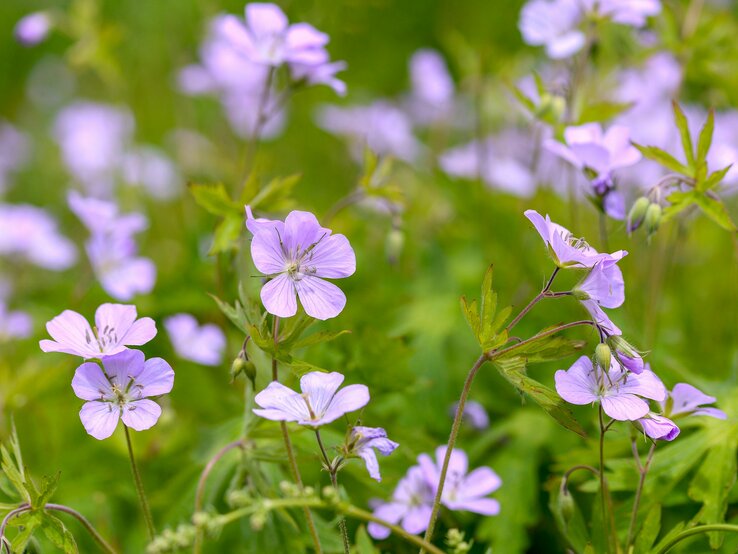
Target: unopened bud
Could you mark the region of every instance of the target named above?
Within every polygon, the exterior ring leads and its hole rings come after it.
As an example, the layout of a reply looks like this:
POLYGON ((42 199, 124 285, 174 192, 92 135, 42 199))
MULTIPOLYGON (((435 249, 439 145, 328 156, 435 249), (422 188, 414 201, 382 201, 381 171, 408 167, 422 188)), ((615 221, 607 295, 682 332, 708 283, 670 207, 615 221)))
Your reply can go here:
POLYGON ((239 356, 235 358, 231 366, 230 374, 231 380, 234 380, 242 372, 253 384, 256 376, 256 368, 254 363, 250 360, 239 354, 239 356))
POLYGON ((660 205, 655 203, 649 205, 644 218, 644 223, 647 231, 649 235, 654 233, 658 230, 660 223, 662 215, 662 209, 660 205))
POLYGON ((564 98, 560 96, 547 93, 542 96, 539 104, 535 112, 536 119, 545 120, 547 119, 555 121, 559 121, 565 110, 566 106, 566 102, 564 98))
POLYGON ((643 221, 648 209, 651 204, 649 199, 642 196, 635 201, 628 215, 627 224, 627 230, 629 233, 639 228, 643 221))
POLYGON ((393 227, 386 236, 386 252, 387 258, 390 264, 396 264, 401 256, 404 246, 405 238, 404 233, 401 229, 393 227))
POLYGON ((610 368, 612 356, 610 347, 605 343, 599 343, 595 350, 595 357, 598 365, 606 371, 610 368))
POLYGON ((575 507, 575 502, 569 491, 565 488, 560 491, 558 499, 558 506, 563 519, 565 524, 568 524, 571 520, 574 514, 576 506, 575 507))

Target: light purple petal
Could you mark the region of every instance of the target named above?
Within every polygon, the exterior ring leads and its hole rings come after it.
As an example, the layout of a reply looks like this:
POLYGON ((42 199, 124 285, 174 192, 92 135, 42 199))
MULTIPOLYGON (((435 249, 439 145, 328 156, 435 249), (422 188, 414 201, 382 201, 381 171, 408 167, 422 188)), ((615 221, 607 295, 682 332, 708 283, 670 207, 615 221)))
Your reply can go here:
POLYGON ((610 156, 608 151, 601 145, 589 143, 570 143, 570 148, 574 154, 580 161, 580 166, 584 166, 590 168, 598 173, 606 173, 610 167, 610 156))
POLYGON ((113 298, 123 301, 128 301, 138 294, 148 294, 154 287, 156 280, 156 267, 152 260, 142 257, 124 257, 117 260, 112 260, 108 263, 100 264, 96 272, 103 288, 113 298))
POLYGON ((381 477, 379 469, 379 464, 375 452, 370 448, 364 448, 358 452, 359 456, 364 460, 367 470, 371 478, 375 479, 376 481, 381 482, 381 477))
POLYGON ((324 33, 319 31, 314 27, 307 23, 297 23, 290 26, 286 34, 286 41, 289 48, 294 51, 306 49, 318 49, 325 46, 329 41, 329 37, 324 33))
POLYGON ((674 439, 680 434, 680 428, 669 419, 655 414, 650 414, 649 417, 643 418, 638 420, 645 434, 649 437, 655 440, 663 440, 670 441, 674 439))
POLYGON ((286 274, 282 274, 266 283, 262 288, 260 294, 261 299, 267 311, 272 314, 281 317, 291 317, 295 315, 297 311, 297 305, 294 281, 286 274))
POLYGON ((117 425, 120 415, 120 410, 118 406, 109 402, 102 402, 92 401, 84 404, 80 411, 80 418, 84 427, 88 434, 99 440, 102 440, 111 436, 117 425))
POLYGON ((121 340, 131 327, 136 319, 137 315, 137 311, 135 306, 129 305, 106 303, 99 306, 96 311, 95 316, 95 323, 99 333, 103 336, 108 330, 113 329, 121 340))
POLYGON ((345 306, 346 302, 346 297, 339 287, 329 282, 316 277, 309 276, 305 276, 294 285, 303 307, 308 315, 322 321, 338 316, 345 306))
POLYGON ((485 496, 495 491, 501 486, 502 482, 500 478, 491 468, 483 466, 471 471, 464 479, 458 489, 458 496, 465 499, 485 496))
POLYGON ((250 3, 246 5, 245 12, 246 21, 249 29, 257 39, 269 35, 282 33, 287 29, 288 21, 284 13, 277 5, 269 3, 250 3))
POLYGON ((600 307, 595 301, 590 299, 591 300, 582 300, 581 303, 590 314, 594 322, 608 335, 621 335, 623 331, 613 323, 609 317, 600 307))
POLYGON ((601 306, 607 308, 616 308, 622 305, 625 299, 624 290, 624 281, 622 273, 616 262, 611 260, 603 260, 594 266, 582 282, 575 287, 575 289, 585 292, 591 299, 595 301, 601 306))
POLYGON ((603 199, 603 209, 608 216, 616 220, 621 221, 626 218, 625 198, 621 192, 617 190, 609 190, 603 199))
POLYGON ((329 229, 321 227, 315 215, 309 212, 296 210, 289 213, 285 219, 285 236, 284 240, 286 248, 291 252, 303 251, 312 245, 316 244, 330 236, 331 232, 329 229))
POLYGON ((303 375, 300 380, 300 386, 302 393, 307 395, 313 412, 320 417, 328 408, 336 392, 344 380, 344 376, 336 372, 326 373, 315 371, 303 375))
POLYGON ((414 534, 418 534, 424 531, 427 527, 430 520, 432 508, 428 505, 411 506, 402 520, 402 527, 409 533, 414 534))
POLYGON ((111 382, 125 388, 133 378, 134 381, 144 369, 145 356, 140 350, 127 349, 111 356, 105 356, 102 360, 104 370, 111 382))
MULTIPOLYGON (((407 506, 397 503, 388 503, 378 506, 374 511, 374 515, 379 518, 391 524, 398 524, 407 511, 407 506)), ((381 540, 389 537, 390 533, 389 529, 376 523, 370 522, 367 527, 367 531, 374 539, 381 540)))
POLYGON ((594 370, 591 360, 586 356, 582 356, 567 370, 558 370, 555 374, 555 387, 558 394, 566 401, 572 404, 581 405, 589 404, 598 400, 596 391, 598 387, 594 370))
POLYGON ((136 378, 136 384, 142 386, 140 393, 142 397, 148 397, 157 396, 168 393, 172 390, 174 381, 174 372, 171 366, 161 358, 157 357, 146 360, 143 370, 136 378))
POLYGON ((345 235, 338 234, 327 237, 321 240, 313 250, 309 259, 309 265, 316 268, 315 276, 325 278, 343 278, 352 275, 356 269, 356 260, 354 251, 345 235))
POLYGON ((644 400, 632 394, 626 394, 620 393, 601 398, 601 402, 604 412, 613 419, 621 421, 630 420, 636 420, 646 415, 649 411, 649 406, 644 400))
POLYGON ((72 382, 72 387, 77 397, 89 401, 107 399, 113 399, 114 395, 111 385, 107 378, 98 364, 93 362, 85 362, 76 369, 72 382))
POLYGON ((255 396, 255 403, 262 408, 252 410, 258 415, 267 419, 278 421, 295 421, 310 420, 310 415, 306 403, 301 395, 278 382, 272 381, 267 387, 255 396))
POLYGON ((368 388, 364 385, 358 384, 354 384, 346 387, 337 392, 324 415, 320 420, 321 425, 329 423, 341 417, 345 414, 355 411, 365 406, 369 401, 370 397, 368 388))
POLYGON ((280 243, 284 238, 284 229, 279 229, 275 227, 265 229, 256 227, 257 230, 251 242, 251 253, 254 264, 258 270, 266 275, 271 275, 281 273, 285 271, 288 265, 288 261, 280 243))
MULTIPOLYGON (((666 389, 662 382, 654 372, 650 370, 645 370, 640 374, 629 374, 624 383, 619 384, 619 391, 622 393, 636 394, 640 396, 658 401, 663 401, 666 397, 666 389)), ((617 363, 613 359, 613 364, 611 367, 611 375, 613 369, 617 367, 617 363)))
POLYGON ((162 412, 161 408, 156 402, 146 399, 130 402, 123 406, 121 418, 125 425, 137 431, 142 431, 150 428, 154 426, 158 420, 162 412))
MULTIPOLYGON (((70 310, 65 310, 46 324, 47 330, 54 341, 46 340, 40 341, 41 350, 45 352, 63 352, 87 358, 99 356, 99 348, 91 327, 85 318, 78 313, 70 310)), ((125 347, 120 346, 118 352, 125 347)))
POLYGON ((467 511, 483 515, 491 516, 499 514, 500 508, 500 504, 496 499, 482 498, 475 498, 475 499, 452 501, 444 501, 444 503, 449 509, 454 510, 467 511))
POLYGON ((677 383, 670 394, 673 403, 671 411, 671 415, 692 412, 698 407, 705 404, 711 404, 715 402, 717 398, 707 395, 692 385, 685 383, 677 383))
POLYGON ((711 407, 703 407, 695 410, 692 415, 697 416, 706 416, 715 418, 723 420, 727 419, 727 414, 723 411, 719 409, 711 407))

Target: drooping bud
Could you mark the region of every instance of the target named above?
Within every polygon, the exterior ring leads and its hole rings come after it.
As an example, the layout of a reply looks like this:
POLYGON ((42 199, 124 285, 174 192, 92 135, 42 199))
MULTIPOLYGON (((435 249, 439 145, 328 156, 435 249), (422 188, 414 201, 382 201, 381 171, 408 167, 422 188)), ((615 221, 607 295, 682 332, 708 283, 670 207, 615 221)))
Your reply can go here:
POLYGON ((662 215, 662 209, 660 205, 655 203, 649 205, 644 218, 644 224, 649 235, 653 234, 658 230, 660 223, 662 215))
POLYGON ((603 370, 608 371, 610 367, 612 358, 611 348, 605 343, 599 343, 595 350, 595 358, 597 363, 603 370))
POLYGON ((575 502, 568 489, 562 488, 559 493, 558 500, 558 507, 566 526, 570 522, 576 507, 575 502))
POLYGON ((630 233, 639 228, 643 221, 647 211, 651 203, 647 197, 642 196, 635 201, 628 215, 627 222, 627 232, 630 233))

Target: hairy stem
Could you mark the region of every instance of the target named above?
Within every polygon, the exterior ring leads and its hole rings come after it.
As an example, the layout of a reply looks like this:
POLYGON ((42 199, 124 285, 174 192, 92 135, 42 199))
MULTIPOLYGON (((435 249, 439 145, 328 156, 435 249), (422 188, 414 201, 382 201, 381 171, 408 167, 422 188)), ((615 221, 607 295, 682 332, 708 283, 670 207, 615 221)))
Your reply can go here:
MULTIPOLYGON (((323 444, 319 430, 316 427, 315 432, 317 441, 326 467, 330 475, 332 485, 337 494, 339 493, 339 489, 337 479, 338 468, 331 461, 323 444)), ((342 517, 339 521, 339 527, 341 532, 344 549, 344 554, 350 554, 350 550, 351 548, 346 525, 346 520, 342 517)))
POLYGON ((559 267, 556 267, 549 279, 539 294, 534 297, 506 327, 506 331, 511 331, 515 326, 538 302, 544 298, 551 287, 555 278, 559 271, 559 267))
MULTIPOLYGON (((280 421, 280 427, 293 479, 298 486, 300 490, 305 489, 303 483, 289 434, 286 422, 280 421)), ((322 548, 315 524, 314 518, 308 506, 303 506, 304 515, 314 544, 316 554, 322 554, 322 548)), ((274 316, 272 332, 273 336, 275 356, 279 340, 278 336, 279 330, 279 316, 274 316)), ((272 375, 273 381, 278 381, 278 361, 274 355, 271 362, 272 366, 272 375)))
POLYGON ((603 528, 607 545, 607 552, 618 552, 616 530, 613 508, 605 475, 604 437, 612 422, 607 425, 604 424, 603 411, 601 404, 598 407, 598 413, 600 430, 599 449, 599 467, 600 493, 602 502, 602 520, 603 528))
POLYGON ((637 515, 646 478, 648 472, 655 452, 656 445, 655 441, 651 446, 645 464, 641 466, 636 443, 634 439, 633 444, 634 458, 635 458, 640 476, 637 488, 630 520, 626 544, 626 551, 628 550, 634 537, 635 528, 637 519, 637 515))
POLYGON ((102 550, 110 554, 115 554, 116 552, 112 546, 104 539, 89 521, 81 514, 75 510, 67 506, 58 504, 47 503, 44 507, 44 509, 49 510, 63 512, 72 516, 77 519, 98 544, 102 550))
POLYGON ((128 428, 125 424, 124 427, 125 434, 134 481, 139 498, 150 541, 155 537, 155 530, 151 513, 139 471, 135 460, 130 433, 128 428))
POLYGON ((5 531, 10 520, 14 517, 20 514, 32 509, 29 504, 23 504, 11 511, 4 517, 0 526, 0 540, 2 540, 2 547, 7 549, 8 554, 13 554, 10 545, 10 541, 7 540, 5 536, 5 531))

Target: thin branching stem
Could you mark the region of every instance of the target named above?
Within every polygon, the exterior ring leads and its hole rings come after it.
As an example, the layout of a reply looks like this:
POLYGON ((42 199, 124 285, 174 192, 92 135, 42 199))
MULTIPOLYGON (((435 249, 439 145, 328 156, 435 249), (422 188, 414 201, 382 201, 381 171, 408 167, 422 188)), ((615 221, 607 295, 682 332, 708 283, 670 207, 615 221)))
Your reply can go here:
POLYGON ((143 516, 146 523, 149 539, 152 541, 156 534, 152 516, 141 478, 135 458, 132 445, 130 434, 128 427, 124 425, 124 428, 131 468, 134 479, 135 486, 138 494, 143 516))
POLYGON ((711 524, 707 525, 703 525, 684 530, 663 545, 657 550, 653 551, 653 554, 665 554, 678 543, 690 537, 700 534, 711 532, 729 532, 738 533, 738 525, 732 524, 711 524))
POLYGON ((544 286, 539 294, 534 297, 506 327, 506 331, 510 332, 515 326, 538 302, 544 298, 551 287, 555 278, 559 271, 559 267, 556 267, 547 282, 544 286))
POLYGON ((633 451, 639 474, 639 481, 634 500, 630 521, 626 543, 626 551, 628 550, 634 537, 638 511, 645 482, 655 451, 656 445, 655 441, 651 446, 645 464, 641 465, 636 443, 635 438, 632 442, 633 451))
MULTIPOLYGON (((316 437, 323 459, 326 468, 330 475, 332 485, 337 494, 340 494, 337 479, 338 467, 330 459, 324 446, 319 430, 316 427, 315 431, 316 437)), ((345 519, 341 518, 339 521, 339 527, 341 532, 344 549, 344 554, 350 554, 351 548, 345 519)))
POLYGON ((116 554, 115 550, 99 533, 89 521, 82 514, 67 506, 59 504, 47 503, 43 509, 62 512, 70 515, 77 519, 102 549, 104 551, 110 554, 116 554))

